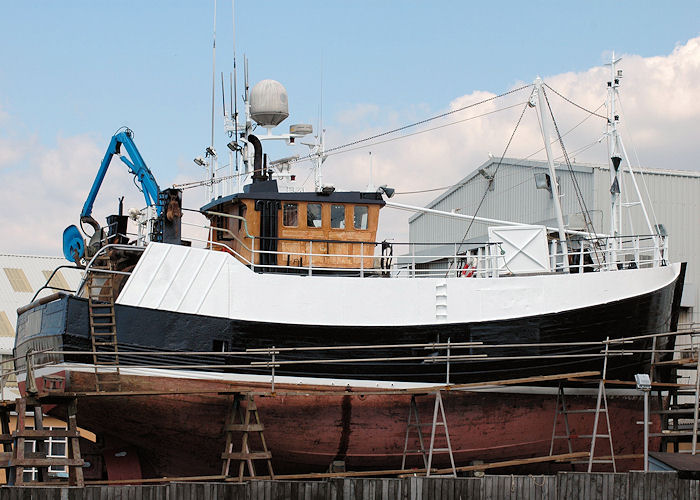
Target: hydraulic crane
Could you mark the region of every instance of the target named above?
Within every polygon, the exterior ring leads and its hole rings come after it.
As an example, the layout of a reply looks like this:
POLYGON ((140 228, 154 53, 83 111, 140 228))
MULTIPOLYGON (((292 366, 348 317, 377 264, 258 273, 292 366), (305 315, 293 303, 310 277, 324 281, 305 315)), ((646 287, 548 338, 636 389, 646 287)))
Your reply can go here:
MULTIPOLYGON (((80 224, 86 223, 93 227, 94 231, 91 237, 91 245, 101 246, 103 238, 103 231, 99 224, 92 216, 93 205, 114 155, 118 155, 120 159, 128 168, 140 185, 140 189, 144 196, 147 206, 156 206, 156 212, 159 217, 163 208, 158 202, 159 187, 152 173, 145 163, 133 140, 133 131, 125 127, 121 129, 112 137, 97 174, 80 215, 80 224), (128 158, 120 153, 122 144, 128 154, 128 158)), ((85 255, 85 242, 79 230, 74 224, 64 230, 63 237, 63 252, 66 259, 78 263, 85 255)))

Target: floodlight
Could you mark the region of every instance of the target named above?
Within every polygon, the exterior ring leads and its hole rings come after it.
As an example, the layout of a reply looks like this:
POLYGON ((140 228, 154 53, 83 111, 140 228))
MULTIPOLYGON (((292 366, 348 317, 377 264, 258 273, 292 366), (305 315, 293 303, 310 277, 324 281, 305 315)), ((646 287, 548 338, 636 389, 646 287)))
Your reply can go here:
POLYGON ((193 161, 198 165, 201 166, 205 166, 206 164, 205 160, 204 159, 200 157, 196 157, 193 161))
POLYGON ((389 198, 393 197, 395 193, 395 189, 391 188, 386 185, 381 185, 377 190, 378 193, 382 193, 386 195, 389 198))
POLYGON ((649 374, 636 374, 635 379, 638 390, 647 391, 651 390, 651 382, 649 374))

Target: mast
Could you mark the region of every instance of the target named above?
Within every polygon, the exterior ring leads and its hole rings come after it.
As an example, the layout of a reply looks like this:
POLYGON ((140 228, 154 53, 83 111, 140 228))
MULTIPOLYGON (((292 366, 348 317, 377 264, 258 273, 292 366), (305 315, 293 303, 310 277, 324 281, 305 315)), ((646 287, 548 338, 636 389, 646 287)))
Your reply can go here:
POLYGON ((546 104, 544 98, 542 86, 542 79, 538 76, 534 82, 535 88, 533 92, 537 97, 536 104, 533 99, 536 96, 533 95, 530 102, 539 108, 540 116, 539 122, 546 152, 549 167, 552 195, 559 236, 563 268, 565 272, 569 273, 568 252, 568 247, 561 206, 561 202, 553 155, 551 149, 551 143, 549 127, 549 120, 546 114, 546 104))
POLYGON ((611 74, 610 79, 607 83, 608 95, 608 122, 607 120, 609 157, 611 162, 611 166, 609 170, 610 176, 610 228, 609 233, 611 237, 608 244, 611 257, 611 265, 615 266, 617 261, 617 252, 619 249, 619 240, 621 225, 621 187, 618 175, 621 162, 620 143, 620 138, 618 128, 619 117, 616 113, 615 107, 616 103, 615 95, 619 84, 619 79, 616 74, 615 65, 620 59, 616 59, 613 51, 610 64, 611 74))
MULTIPOLYGON (((608 245, 611 256, 611 266, 617 267, 617 253, 620 248, 619 238, 622 234, 621 224, 622 218, 622 209, 624 205, 633 206, 638 204, 641 208, 649 233, 654 239, 654 244, 658 252, 661 243, 659 239, 658 231, 652 225, 644 202, 641 195, 631 163, 619 131, 620 118, 617 112, 616 100, 619 96, 619 88, 623 70, 616 69, 616 65, 622 58, 615 58, 614 51, 610 63, 606 64, 610 66, 610 79, 607 83, 608 93, 608 118, 607 129, 609 152, 611 164, 610 173, 610 192, 611 196, 610 229, 611 238, 608 245), (623 185, 619 176, 623 157, 627 165, 628 171, 638 199, 638 203, 621 204, 621 193, 623 185)), ((655 259, 655 266, 660 259, 655 259)))

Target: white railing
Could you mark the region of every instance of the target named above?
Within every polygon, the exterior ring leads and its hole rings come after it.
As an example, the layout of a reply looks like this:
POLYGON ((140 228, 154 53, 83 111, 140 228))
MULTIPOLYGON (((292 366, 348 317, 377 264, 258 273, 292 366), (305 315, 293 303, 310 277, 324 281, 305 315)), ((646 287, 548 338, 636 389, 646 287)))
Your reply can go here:
POLYGON ((658 267, 668 264, 668 238, 657 235, 637 235, 633 236, 605 237, 570 241, 568 252, 568 263, 563 257, 558 240, 550 241, 550 267, 553 272, 563 272, 567 266, 570 272, 608 271, 627 269, 636 269, 658 267))

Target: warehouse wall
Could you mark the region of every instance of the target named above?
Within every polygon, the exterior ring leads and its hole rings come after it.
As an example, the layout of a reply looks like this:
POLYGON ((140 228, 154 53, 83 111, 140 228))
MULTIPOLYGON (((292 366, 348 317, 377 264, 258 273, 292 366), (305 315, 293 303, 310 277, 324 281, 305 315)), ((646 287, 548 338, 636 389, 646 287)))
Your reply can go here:
MULTIPOLYGON (((670 260, 676 262, 688 262, 684 304, 692 306, 692 314, 685 308, 681 318, 681 322, 700 322, 700 294, 697 289, 700 282, 700 172, 646 169, 635 177, 647 205, 653 225, 655 212, 657 222, 664 225, 669 235, 670 260)), ((487 193, 478 215, 484 217, 536 224, 556 225, 552 199, 548 190, 536 189, 534 174, 548 171, 546 162, 511 159, 504 159, 494 181, 494 190, 487 193)), ((609 217, 610 183, 608 166, 576 164, 572 167, 597 232, 609 233, 609 217)), ((428 204, 428 208, 474 215, 489 182, 478 171, 482 169, 492 176, 498 159, 490 159, 447 191, 428 204)), ((462 242, 469 222, 427 214, 415 214, 409 221, 409 237, 411 242, 462 242)), ((557 165, 562 195, 562 209, 566 224, 573 228, 583 228, 581 210, 574 188, 574 183, 565 165, 557 165)), ((623 209, 623 233, 648 234, 648 229, 640 208, 634 206, 623 209)), ((483 241, 487 239, 487 224, 474 223, 466 240, 483 241)), ((622 201, 636 201, 637 197, 629 173, 622 175, 622 186, 630 195, 622 201)), ((422 253, 430 253, 430 248, 424 248, 422 253)))

